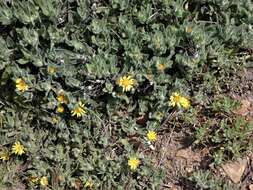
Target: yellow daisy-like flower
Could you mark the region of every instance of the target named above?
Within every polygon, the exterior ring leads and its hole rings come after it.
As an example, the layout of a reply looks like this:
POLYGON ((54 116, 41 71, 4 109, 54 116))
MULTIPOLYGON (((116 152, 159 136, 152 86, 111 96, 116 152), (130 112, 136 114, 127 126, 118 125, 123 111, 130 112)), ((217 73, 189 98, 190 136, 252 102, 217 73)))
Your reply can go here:
POLYGON ((190 101, 185 97, 181 97, 180 103, 183 108, 188 109, 190 106, 190 101))
POLYGON ((130 76, 124 76, 118 79, 116 83, 121 87, 123 88, 123 92, 129 91, 133 88, 136 83, 136 80, 131 77, 133 76, 128 75, 130 76))
POLYGON ((85 189, 86 188, 92 189, 93 185, 94 185, 92 180, 88 180, 84 185, 85 189))
POLYGON ((25 153, 25 147, 21 144, 19 143, 21 142, 15 142, 15 143, 12 147, 12 153, 16 154, 17 155, 21 155, 25 153))
POLYGON ((58 102, 64 104, 62 103, 67 104, 68 104, 68 98, 64 93, 62 90, 58 93, 57 98, 58 102))
POLYGON ((56 68, 51 66, 50 65, 47 69, 48 73, 50 74, 54 74, 56 72, 56 68))
POLYGON ((166 67, 165 64, 159 63, 157 66, 157 70, 161 72, 163 72, 164 71, 166 67))
POLYGON ((48 183, 48 178, 45 176, 44 176, 40 178, 40 182, 41 186, 45 187, 48 186, 49 182, 48 183))
POLYGON ((153 142, 157 140, 157 133, 154 131, 149 130, 147 134, 147 137, 149 141, 153 142))
POLYGON ((132 171, 136 170, 140 163, 140 160, 136 157, 130 157, 128 161, 128 164, 131 170, 134 170, 132 171))
POLYGON ((29 182, 30 181, 33 183, 38 183, 39 179, 40 178, 36 176, 32 176, 29 178, 29 182))
POLYGON ((178 107, 182 106, 180 105, 181 95, 177 92, 176 92, 172 93, 172 95, 170 96, 170 100, 169 104, 174 107, 177 106, 178 107))
POLYGON ((174 107, 175 107, 175 106, 180 108, 181 107, 187 109, 190 107, 190 102, 186 97, 182 96, 177 92, 175 92, 170 96, 170 100, 169 104, 174 107))
POLYGON ((17 79, 16 80, 16 89, 21 92, 24 92, 28 90, 28 86, 24 80, 20 78, 19 78, 17 79))
POLYGON ((83 103, 79 102, 78 105, 77 104, 71 112, 71 115, 74 116, 76 116, 78 118, 82 117, 85 113, 86 115, 85 105, 83 103))
POLYGON ((62 105, 58 105, 57 110, 55 110, 59 113, 63 113, 64 111, 64 107, 62 105))
POLYGON ((10 157, 10 153, 6 150, 4 150, 0 152, 0 160, 7 161, 8 161, 10 157))

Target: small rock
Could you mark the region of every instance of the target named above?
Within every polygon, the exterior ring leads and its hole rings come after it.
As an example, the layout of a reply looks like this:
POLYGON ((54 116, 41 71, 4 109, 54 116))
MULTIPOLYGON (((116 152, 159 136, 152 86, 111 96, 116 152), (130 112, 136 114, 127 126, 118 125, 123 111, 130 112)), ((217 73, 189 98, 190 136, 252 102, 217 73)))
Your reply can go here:
POLYGON ((222 168, 229 178, 231 179, 233 183, 239 183, 244 172, 246 168, 247 164, 247 159, 238 159, 238 160, 234 162, 230 162, 223 165, 222 168))
POLYGON ((181 149, 177 151, 176 156, 176 157, 180 157, 186 159, 188 163, 189 162, 200 162, 201 160, 200 156, 199 154, 192 151, 191 148, 187 148, 185 149, 181 149))
POLYGON ((253 80, 253 68, 248 68, 247 70, 246 68, 245 75, 246 79, 249 80, 253 80))
POLYGON ((188 159, 190 154, 191 154, 189 150, 187 149, 180 149, 182 150, 178 150, 178 152, 176 154, 177 157, 181 157, 185 159, 188 159))
POLYGON ((251 106, 251 102, 250 101, 245 99, 246 100, 241 100, 241 107, 238 109, 233 111, 234 113, 242 116, 247 116, 245 115, 249 114, 251 106))
POLYGON ((173 190, 180 190, 176 187, 174 186, 170 189, 173 190))

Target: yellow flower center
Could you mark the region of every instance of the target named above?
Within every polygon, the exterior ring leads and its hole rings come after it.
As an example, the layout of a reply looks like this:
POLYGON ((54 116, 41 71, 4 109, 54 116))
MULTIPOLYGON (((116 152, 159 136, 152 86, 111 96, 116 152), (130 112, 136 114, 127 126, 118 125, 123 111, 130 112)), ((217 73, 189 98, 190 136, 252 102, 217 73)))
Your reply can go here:
POLYGON ((166 68, 164 64, 161 63, 157 65, 157 69, 161 72, 163 72, 165 69, 166 68))
POLYGON ((174 100, 177 104, 178 103, 180 102, 180 98, 182 97, 178 96, 174 96, 174 100))

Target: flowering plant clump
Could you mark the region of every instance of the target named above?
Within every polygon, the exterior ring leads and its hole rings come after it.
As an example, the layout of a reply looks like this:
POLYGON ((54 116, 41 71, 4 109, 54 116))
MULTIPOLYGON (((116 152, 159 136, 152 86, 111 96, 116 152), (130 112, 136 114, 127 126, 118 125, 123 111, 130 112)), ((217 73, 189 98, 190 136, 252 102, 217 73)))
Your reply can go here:
POLYGON ((153 147, 172 126, 183 126, 184 122, 189 120, 186 114, 198 113, 197 105, 207 106, 209 102, 207 96, 216 93, 226 86, 225 78, 238 68, 250 46, 253 36, 251 31, 252 13, 250 1, 246 0, 238 1, 156 0, 17 0, 1 0, 0 6, 0 155, 0 189, 15 189, 17 184, 27 189, 134 189, 163 189, 162 184, 167 184, 164 180, 168 179, 161 164, 155 164, 158 149, 146 151, 148 146, 153 147), (131 157, 132 153, 137 153, 143 157, 131 157), (174 122, 170 116, 181 119, 174 122))

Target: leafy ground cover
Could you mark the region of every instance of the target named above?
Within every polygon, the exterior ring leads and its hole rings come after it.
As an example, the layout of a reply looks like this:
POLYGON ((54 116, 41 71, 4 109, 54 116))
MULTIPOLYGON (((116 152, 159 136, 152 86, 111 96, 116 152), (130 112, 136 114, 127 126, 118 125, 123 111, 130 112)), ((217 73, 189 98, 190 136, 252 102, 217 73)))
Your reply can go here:
MULTIPOLYGON (((241 184, 233 184, 226 178, 218 175, 218 167, 227 161, 248 155, 252 148, 252 78, 252 74, 249 69, 244 72, 245 68, 252 67, 253 21, 253 3, 249 0, 128 0, 2 0, 0 4, 0 115, 0 188, 5 189, 131 189, 233 189, 244 188, 241 184)), ((243 182, 252 183, 250 179, 243 182)))

